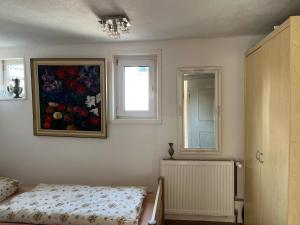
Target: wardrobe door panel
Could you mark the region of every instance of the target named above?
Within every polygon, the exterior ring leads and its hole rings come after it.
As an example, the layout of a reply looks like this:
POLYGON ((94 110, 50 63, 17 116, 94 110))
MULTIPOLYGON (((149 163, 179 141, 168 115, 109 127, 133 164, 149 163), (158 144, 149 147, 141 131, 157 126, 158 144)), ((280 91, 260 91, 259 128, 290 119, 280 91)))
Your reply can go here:
POLYGON ((300 62, 300 16, 296 17, 292 17, 291 20, 291 51, 290 55, 291 67, 290 66, 291 74, 291 114, 290 143, 290 153, 289 190, 289 225, 300 225, 300 197, 299 193, 300 187, 300 147, 300 62))
POLYGON ((262 90, 261 79, 261 62, 260 64, 261 57, 261 53, 259 50, 246 58, 246 66, 245 89, 245 149, 246 147, 245 156, 245 170, 246 174, 245 183, 245 225, 260 225, 260 167, 261 166, 258 160, 262 145, 262 128, 261 123, 262 115, 261 106, 262 108, 261 97, 262 90))
POLYGON ((289 75, 289 29, 286 29, 268 42, 261 48, 262 52, 262 84, 263 90, 261 98, 262 100, 262 121, 263 131, 262 135, 263 139, 262 147, 263 151, 261 171, 261 225, 287 225, 288 181, 289 142, 290 89, 289 84, 290 80, 289 75))

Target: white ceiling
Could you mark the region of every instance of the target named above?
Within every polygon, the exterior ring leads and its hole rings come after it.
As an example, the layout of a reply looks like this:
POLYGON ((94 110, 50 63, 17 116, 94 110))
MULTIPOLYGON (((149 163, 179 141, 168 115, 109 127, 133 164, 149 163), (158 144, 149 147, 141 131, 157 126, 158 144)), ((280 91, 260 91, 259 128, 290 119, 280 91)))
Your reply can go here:
POLYGON ((132 24, 130 34, 122 35, 121 41, 157 40, 182 38, 211 37, 217 37, 260 34, 264 34, 272 30, 273 25, 278 25, 290 15, 300 14, 300 0, 0 0, 0 46, 10 46, 31 44, 35 43, 42 44, 78 43, 112 41, 107 35, 100 30, 97 16, 112 14, 127 14, 132 24))

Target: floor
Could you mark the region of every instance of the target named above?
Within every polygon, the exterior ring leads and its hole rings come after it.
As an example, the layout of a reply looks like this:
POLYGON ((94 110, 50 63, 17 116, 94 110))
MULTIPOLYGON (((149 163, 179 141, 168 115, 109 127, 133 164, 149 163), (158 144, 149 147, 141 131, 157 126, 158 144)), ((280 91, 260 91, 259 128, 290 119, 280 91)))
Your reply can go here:
POLYGON ((166 220, 164 225, 234 225, 234 223, 230 223, 216 222, 207 222, 193 221, 171 220, 166 220))

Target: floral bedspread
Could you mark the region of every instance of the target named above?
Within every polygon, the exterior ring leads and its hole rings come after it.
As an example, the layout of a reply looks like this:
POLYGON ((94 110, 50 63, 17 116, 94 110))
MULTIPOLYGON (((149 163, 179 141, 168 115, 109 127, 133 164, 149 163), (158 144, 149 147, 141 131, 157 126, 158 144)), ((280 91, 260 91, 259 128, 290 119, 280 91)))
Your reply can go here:
POLYGON ((76 185, 54 185, 40 184, 31 191, 16 196, 0 205, 0 222, 7 222, 41 224, 76 225, 136 225, 138 222, 144 197, 146 196, 146 189, 141 187, 113 187, 101 186, 95 187, 76 185))

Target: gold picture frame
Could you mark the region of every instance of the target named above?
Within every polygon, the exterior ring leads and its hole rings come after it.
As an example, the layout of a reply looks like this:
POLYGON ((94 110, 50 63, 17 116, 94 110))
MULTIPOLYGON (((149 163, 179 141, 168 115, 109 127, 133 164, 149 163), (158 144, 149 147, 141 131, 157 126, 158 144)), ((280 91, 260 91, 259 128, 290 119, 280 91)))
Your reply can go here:
POLYGON ((106 64, 104 58, 34 58, 30 59, 31 67, 32 93, 33 121, 34 135, 39 136, 57 136, 95 138, 107 138, 107 85, 106 64))

